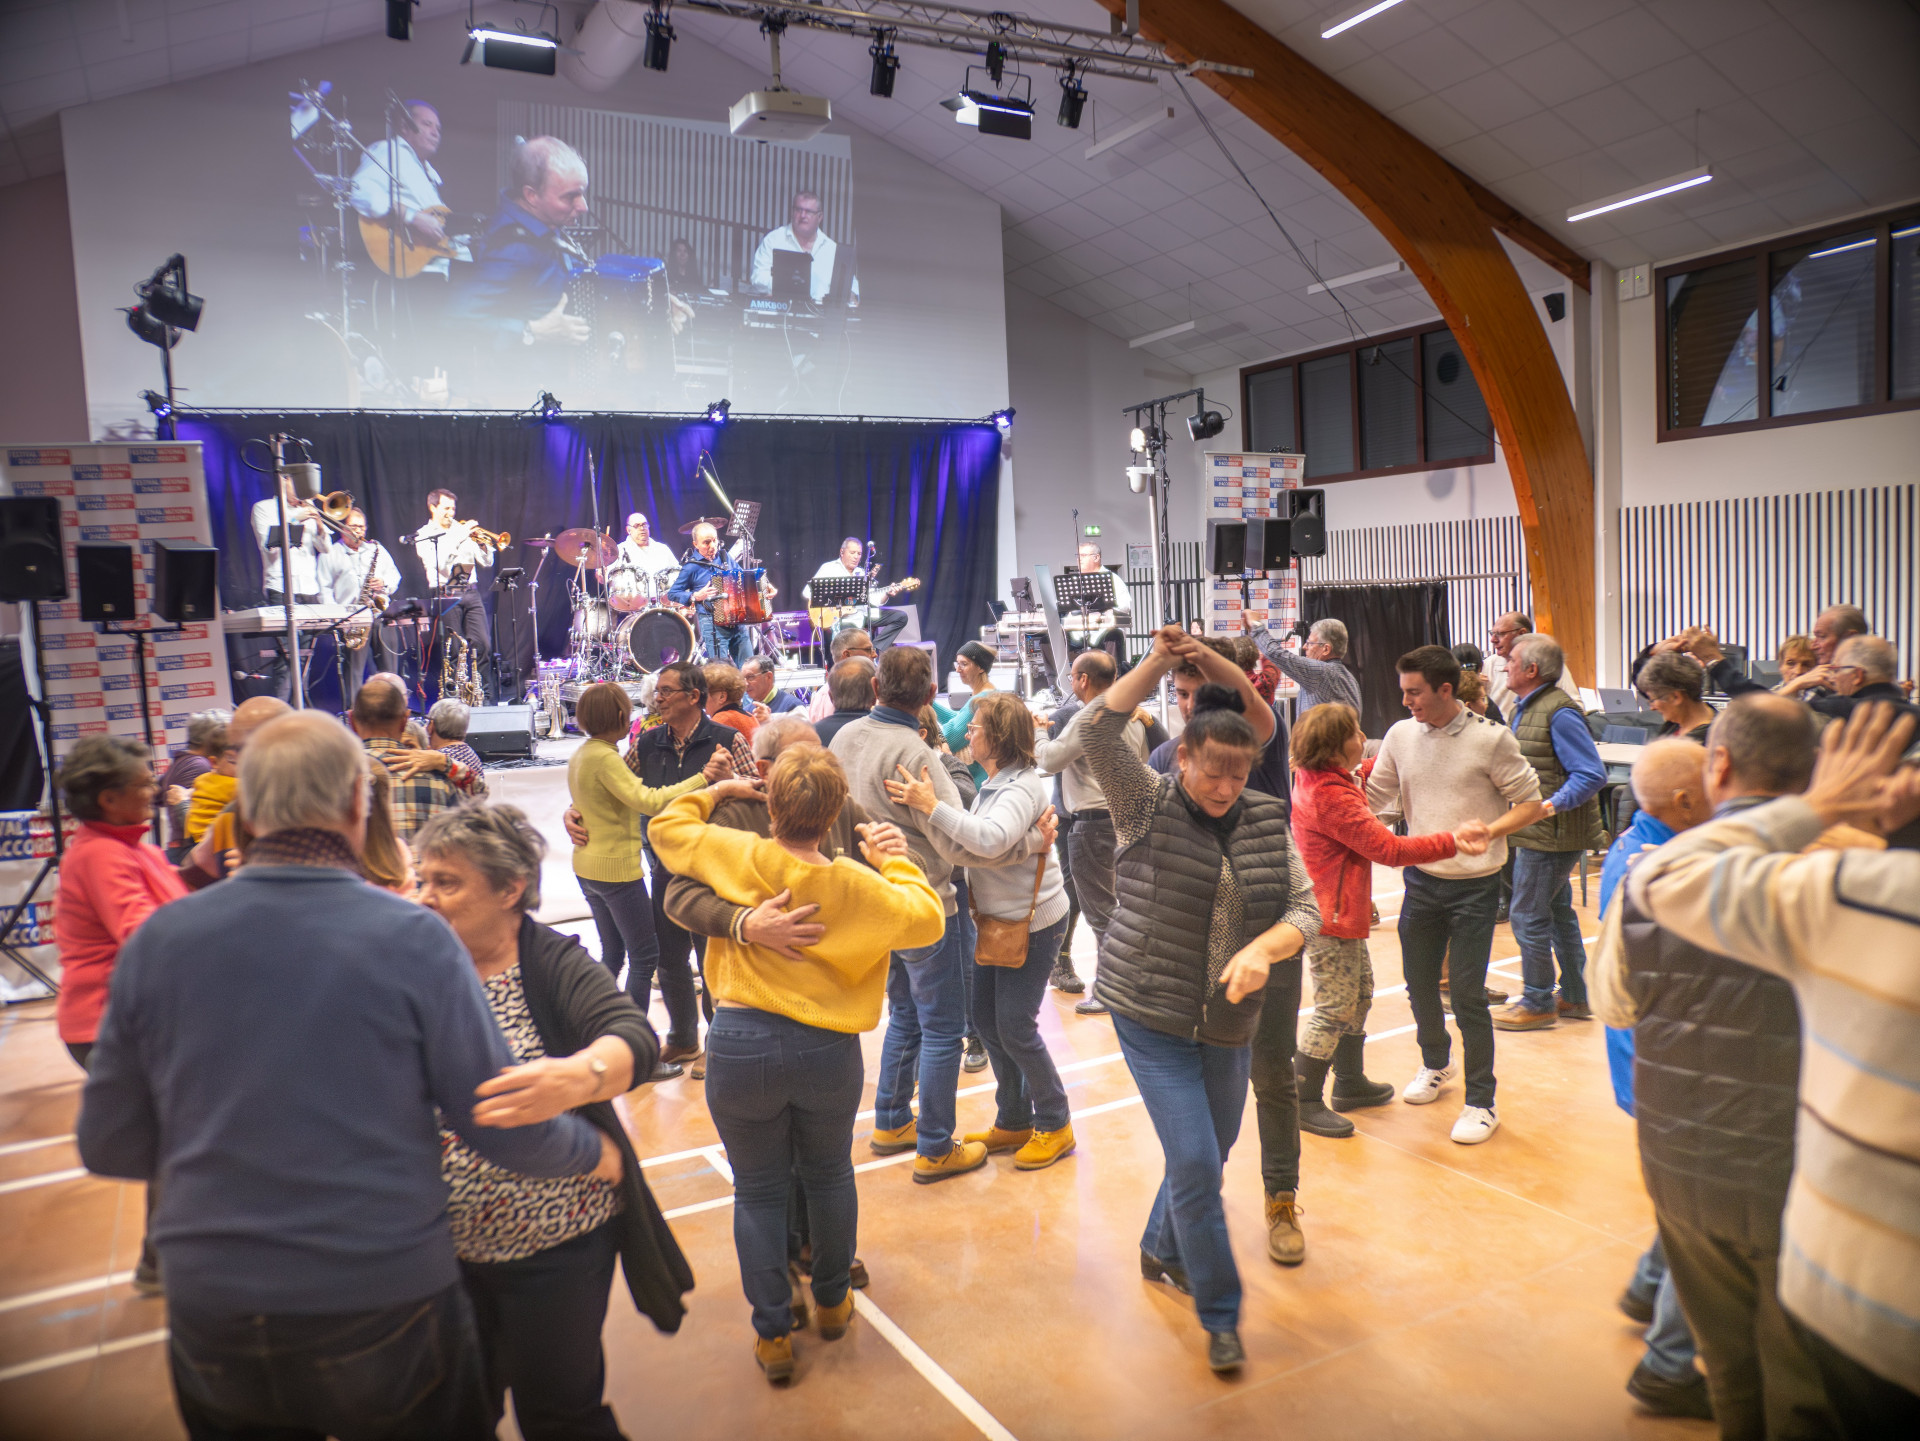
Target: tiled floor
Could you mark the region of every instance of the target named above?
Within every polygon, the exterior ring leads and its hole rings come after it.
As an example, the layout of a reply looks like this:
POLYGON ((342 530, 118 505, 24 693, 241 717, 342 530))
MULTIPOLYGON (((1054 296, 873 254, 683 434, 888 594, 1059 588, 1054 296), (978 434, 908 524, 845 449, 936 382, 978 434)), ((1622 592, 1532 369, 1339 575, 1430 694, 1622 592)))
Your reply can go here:
MULTIPOLYGON (((659 1336, 617 1289, 606 1332, 612 1401, 630 1435, 972 1438, 1192 1438, 1283 1434, 1298 1438, 1556 1438, 1710 1436, 1710 1427, 1640 1414, 1621 1387, 1641 1352, 1637 1332, 1612 1305, 1652 1231, 1629 1120, 1613 1107, 1597 1024, 1498 1036, 1502 1131, 1484 1147, 1459 1148, 1445 1134, 1461 1104, 1457 1085, 1432 1107, 1390 1106, 1358 1113, 1354 1139, 1303 1138, 1306 1265, 1282 1271, 1265 1258, 1257 1141, 1250 1109, 1227 1173, 1227 1208, 1247 1293, 1242 1330, 1250 1362, 1237 1380, 1210 1376, 1189 1302, 1137 1277, 1137 1239, 1160 1174, 1158 1148, 1106 1019, 1074 1017, 1070 998, 1051 993, 1042 1026, 1071 1090, 1079 1152, 1045 1172, 1017 1173, 1000 1157, 984 1171, 933 1187, 913 1186, 904 1165, 874 1160, 857 1123, 862 1255, 874 1278, 849 1336, 832 1344, 801 1334, 795 1384, 774 1390, 758 1375, 732 1247, 730 1197, 698 1083, 687 1078, 635 1092, 624 1104, 647 1175, 700 1279, 679 1335, 659 1336)), ((125 1285, 142 1226, 140 1189, 80 1176, 70 1140, 80 1081, 54 1035, 50 1003, 0 1013, 0 1438, 178 1438, 164 1364, 164 1303, 136 1299, 125 1285)), ((1372 937, 1378 987, 1368 1064, 1376 1077, 1404 1082, 1418 1062, 1398 968, 1396 876, 1378 871, 1384 923, 1372 937)), ((544 821, 558 814, 563 771, 495 772, 494 798, 515 800, 544 821)), ((567 877, 549 883, 544 916, 592 938, 567 877)), ((963 1076, 962 1125, 991 1122, 990 1075, 963 1076)), ((1091 935, 1081 928, 1075 959, 1091 974, 1091 935)), ((1503 928, 1495 960, 1516 954, 1503 928)), ((865 1038, 871 1072, 879 1032, 865 1038)))

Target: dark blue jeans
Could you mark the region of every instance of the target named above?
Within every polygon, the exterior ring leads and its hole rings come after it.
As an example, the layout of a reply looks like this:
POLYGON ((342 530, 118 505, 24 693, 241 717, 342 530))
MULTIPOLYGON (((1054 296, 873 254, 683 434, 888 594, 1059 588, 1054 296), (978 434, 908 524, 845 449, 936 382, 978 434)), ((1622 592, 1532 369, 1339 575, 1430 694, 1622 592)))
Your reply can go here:
POLYGON ((698 612, 698 633, 710 663, 727 663, 737 667, 744 664, 753 654, 753 640, 751 629, 746 626, 719 626, 714 623, 710 607, 698 612))
POLYGON ((743 1284, 758 1335, 771 1338, 787 1335, 793 1326, 788 1268, 788 1204, 790 1183, 796 1172, 805 1193, 812 1244, 812 1289, 818 1304, 832 1307, 845 1299, 855 1247, 858 1201, 850 1150, 864 1078, 859 1036, 824 1030, 766 1012, 722 1005, 708 1029, 707 1105, 735 1176, 734 1237, 743 1284))
POLYGON ((1413 866, 1404 869, 1405 894, 1397 924, 1408 997, 1415 1019, 1423 1066, 1437 1070, 1448 1065, 1452 1046, 1438 989, 1443 964, 1448 968, 1454 1017, 1462 1038, 1466 1105, 1490 1108, 1495 1104, 1494 1033, 1484 987, 1499 899, 1499 874, 1467 879, 1438 879, 1413 866))
MULTIPOLYGON (((698 1047, 701 1006, 694 987, 694 969, 698 949, 692 936, 669 919, 664 912, 664 897, 671 875, 648 852, 653 929, 657 939, 659 972, 662 995, 669 1021, 665 1044, 683 1047, 698 1047)), ((630 987, 643 984, 645 989, 631 992, 644 1011, 649 1005, 652 968, 643 981, 630 979, 630 987)))
POLYGON ((1676 1383, 1689 1381, 1697 1374, 1694 1365, 1696 1350, 1690 1329, 1681 1308, 1676 1286, 1667 1267, 1658 1233, 1641 1259, 1627 1292, 1653 1307, 1653 1318, 1644 1335, 1646 1345, 1645 1364, 1662 1378, 1676 1383))
POLYGON ((975 1018, 996 1082, 996 1124, 1000 1129, 1058 1131, 1070 1122, 1067 1092, 1039 1031, 1038 1016, 1068 923, 1064 917, 1046 928, 1030 932, 1026 960, 1019 968, 971 965, 975 986, 975 1018))
POLYGON ((970 1042, 982 1036, 976 1021, 976 982, 974 956, 977 931, 971 915, 968 886, 962 871, 956 867, 952 877, 957 909, 952 923, 961 931, 961 968, 964 997, 964 1038, 970 1042))
POLYGON ((496 1427, 504 1411, 505 1392, 511 1390, 518 1429, 525 1441, 625 1441, 612 1410, 604 1402, 605 1366, 601 1338, 617 1254, 617 1222, 610 1221, 578 1237, 514 1262, 461 1264, 480 1337, 487 1390, 496 1427))
POLYGON ((896 1130, 914 1119, 912 1101, 917 1073, 919 1094, 918 1155, 943 1158, 952 1147, 956 1115, 956 1098, 965 1023, 964 936, 959 916, 949 916, 942 940, 929 947, 893 952, 888 980, 889 1021, 883 1043, 875 1099, 875 1128, 896 1130))
POLYGON ((170 1365, 180 1411, 192 1441, 433 1441, 490 1441, 494 1433, 482 1376, 481 1355, 468 1295, 457 1283, 434 1295, 379 1310, 318 1315, 201 1315, 170 1301, 170 1365))
POLYGON ((1587 996, 1584 978, 1584 954, 1580 923, 1573 906, 1570 876, 1582 853, 1575 851, 1544 851, 1516 848, 1509 922, 1521 952, 1525 1006, 1537 1012, 1556 1013, 1555 964, 1557 958, 1560 978, 1559 996, 1570 1003, 1585 1004, 1587 996))
POLYGON ((611 882, 575 876, 598 930, 601 960, 617 982, 623 965, 631 962, 626 991, 643 1012, 650 1008, 652 978, 660 960, 660 947, 654 927, 654 906, 645 883, 639 879, 611 882))
POLYGON ((1112 1017, 1116 1035, 1163 1149, 1166 1169, 1141 1241, 1141 1248, 1164 1262, 1185 1268, 1200 1321, 1210 1333, 1237 1328, 1242 1290, 1232 1253, 1221 1195, 1224 1165, 1239 1132, 1249 1081, 1249 1048, 1217 1046, 1155 1032, 1115 1012, 1112 1017))

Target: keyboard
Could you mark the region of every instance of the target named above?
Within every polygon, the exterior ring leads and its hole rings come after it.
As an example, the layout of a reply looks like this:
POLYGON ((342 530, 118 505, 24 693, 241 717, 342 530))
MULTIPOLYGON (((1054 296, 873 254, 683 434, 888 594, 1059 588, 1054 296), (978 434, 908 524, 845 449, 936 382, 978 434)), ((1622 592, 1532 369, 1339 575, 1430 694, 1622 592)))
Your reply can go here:
MULTIPOLYGON (((240 634, 261 634, 284 633, 286 622, 285 608, 280 605, 225 612, 223 619, 226 632, 240 634)), ((330 604, 309 605, 297 603, 293 608, 296 627, 303 631, 327 629, 353 613, 353 608, 344 605, 330 604)))

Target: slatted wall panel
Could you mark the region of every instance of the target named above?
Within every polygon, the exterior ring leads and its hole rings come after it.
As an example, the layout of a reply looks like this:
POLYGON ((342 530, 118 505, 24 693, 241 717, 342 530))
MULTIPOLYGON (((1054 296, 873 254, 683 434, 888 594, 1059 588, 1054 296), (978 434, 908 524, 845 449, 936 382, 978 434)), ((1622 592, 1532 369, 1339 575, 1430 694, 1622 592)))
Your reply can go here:
POLYGON ((1629 664, 1642 648, 1691 624, 1708 625, 1723 641, 1746 644, 1755 659, 1770 659, 1787 636, 1808 633, 1819 610, 1832 603, 1861 605, 1875 631, 1900 649, 1904 677, 1920 669, 1920 489, 1907 485, 1622 509, 1623 662, 1629 664))
POLYGON ((1518 517, 1330 531, 1326 556, 1300 560, 1302 588, 1339 583, 1380 583, 1423 580, 1446 581, 1454 643, 1469 642, 1488 650, 1488 633, 1498 615, 1513 610, 1532 611, 1532 595, 1522 528, 1518 517))
POLYGON ((718 282, 723 266, 741 284, 759 238, 788 221, 793 193, 808 189, 823 199, 823 230, 843 246, 852 238, 853 194, 850 142, 845 136, 824 136, 803 144, 762 145, 735 139, 717 125, 545 104, 516 104, 505 107, 509 134, 557 136, 579 150, 588 163, 593 210, 612 233, 616 252, 665 258, 674 239, 685 238, 693 245, 709 286, 718 282))

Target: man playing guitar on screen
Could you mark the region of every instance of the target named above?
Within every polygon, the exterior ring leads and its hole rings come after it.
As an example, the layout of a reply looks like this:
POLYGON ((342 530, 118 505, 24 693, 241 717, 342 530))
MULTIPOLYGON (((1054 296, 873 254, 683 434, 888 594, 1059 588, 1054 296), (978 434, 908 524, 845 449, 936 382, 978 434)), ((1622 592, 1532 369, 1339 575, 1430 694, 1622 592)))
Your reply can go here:
POLYGON ((843 542, 837 558, 823 563, 814 574, 813 579, 864 576, 870 581, 865 605, 836 609, 812 606, 812 584, 803 588, 803 599, 807 600, 816 629, 834 629, 844 625, 861 627, 871 635, 877 650, 885 649, 907 622, 907 615, 898 609, 884 608, 884 602, 897 594, 919 588, 919 579, 911 578, 887 587, 879 587, 868 567, 862 564, 866 547, 858 537, 847 537, 843 542))

